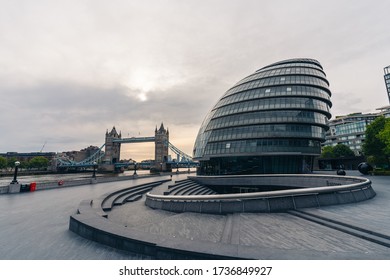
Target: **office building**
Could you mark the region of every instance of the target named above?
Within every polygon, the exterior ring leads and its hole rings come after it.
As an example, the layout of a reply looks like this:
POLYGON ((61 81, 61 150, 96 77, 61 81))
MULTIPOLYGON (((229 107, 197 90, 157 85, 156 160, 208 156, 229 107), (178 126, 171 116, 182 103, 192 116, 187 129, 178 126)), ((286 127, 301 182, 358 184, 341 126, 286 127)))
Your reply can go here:
POLYGON ((249 174, 304 173, 311 172, 315 156, 321 155, 321 142, 325 141, 325 134, 328 129, 327 121, 331 117, 330 110, 331 105, 329 84, 322 66, 316 59, 290 59, 271 64, 256 71, 238 82, 224 94, 207 115, 200 128, 194 147, 194 159, 199 160, 200 164, 197 174, 206 175, 231 174, 249 174))

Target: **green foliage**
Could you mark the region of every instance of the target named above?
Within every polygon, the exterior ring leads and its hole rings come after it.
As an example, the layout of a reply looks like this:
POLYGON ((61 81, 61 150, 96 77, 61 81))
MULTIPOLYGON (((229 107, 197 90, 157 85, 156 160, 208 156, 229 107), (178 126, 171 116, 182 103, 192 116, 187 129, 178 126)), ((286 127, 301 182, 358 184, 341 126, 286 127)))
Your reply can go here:
POLYGON ((11 169, 13 169, 15 166, 15 162, 18 160, 14 157, 10 158, 9 158, 7 162, 7 166, 11 169))
POLYGON ((334 158, 333 147, 331 146, 326 146, 324 147, 323 147, 321 155, 322 158, 334 158))
POLYGON ((365 141, 363 144, 363 151, 366 156, 371 158, 373 162, 377 165, 384 165, 388 163, 388 159, 390 155, 390 150, 387 143, 389 143, 388 135, 390 135, 390 131, 389 125, 390 119, 386 119, 386 118, 382 116, 375 119, 371 124, 367 126, 365 134, 365 141))
POLYGON ((387 118, 383 129, 379 132, 379 136, 378 136, 380 140, 384 143, 384 151, 386 155, 390 155, 390 120, 388 119, 387 118))
POLYGON ((8 162, 6 158, 4 157, 0 157, 0 169, 3 169, 7 167, 8 166, 8 162))
POLYGON ((29 164, 30 168, 39 168, 37 169, 47 168, 49 164, 49 160, 46 158, 42 156, 38 156, 33 158, 29 161, 29 164))
POLYGON ((368 163, 373 166, 375 165, 376 160, 374 156, 367 156, 366 158, 368 163))
POLYGON ((331 158, 350 157, 354 157, 355 155, 353 151, 347 146, 343 144, 338 144, 338 145, 331 147, 333 146, 325 146, 322 150, 321 158, 331 158))
POLYGON ((26 160, 21 160, 20 162, 20 166, 18 166, 22 169, 26 169, 29 168, 29 162, 26 160))
POLYGON ((355 155, 353 151, 347 146, 343 144, 339 144, 333 147, 333 153, 335 158, 344 157, 354 157, 355 155))
POLYGON ((377 175, 379 176, 381 175, 386 176, 390 176, 390 170, 376 169, 373 171, 372 172, 373 175, 377 175))
POLYGON ((366 156, 373 155, 371 156, 381 155, 383 152, 384 146, 385 146, 383 142, 379 137, 379 133, 383 130, 386 122, 386 119, 382 116, 377 118, 371 123, 371 124, 367 126, 365 134, 365 141, 363 144, 363 150, 366 156))

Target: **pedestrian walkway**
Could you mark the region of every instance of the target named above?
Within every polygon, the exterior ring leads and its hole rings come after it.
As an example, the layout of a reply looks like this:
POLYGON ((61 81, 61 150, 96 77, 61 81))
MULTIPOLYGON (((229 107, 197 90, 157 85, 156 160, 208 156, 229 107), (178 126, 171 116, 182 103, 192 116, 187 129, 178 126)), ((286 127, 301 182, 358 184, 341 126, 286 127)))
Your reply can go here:
MULTIPOLYGON (((165 179, 170 179, 169 175, 146 178, 139 178, 122 181, 83 185, 69 188, 52 189, 48 190, 15 194, 0 195, 0 259, 7 260, 106 260, 150 259, 151 257, 112 248, 83 238, 69 230, 69 217, 76 213, 80 201, 93 198, 97 198, 108 192, 112 192, 133 186, 165 179)), ((188 174, 173 175, 173 179, 184 179, 188 174)))
MULTIPOLYGON (((390 196, 390 177, 369 177, 373 183, 373 187, 377 194, 375 198, 359 203, 333 206, 318 208, 307 208, 301 211, 304 213, 318 216, 321 221, 328 220, 342 223, 349 229, 356 227, 375 233, 382 242, 371 240, 362 234, 352 234, 352 231, 346 231, 325 222, 320 223, 300 216, 295 213, 241 213, 225 215, 216 215, 192 213, 182 213, 178 214, 161 210, 153 210, 144 205, 145 197, 136 202, 113 208, 107 217, 110 221, 134 231, 160 236, 164 238, 179 239, 186 242, 187 250, 193 243, 193 250, 197 251, 200 243, 206 244, 209 242, 218 247, 222 248, 226 245, 238 245, 252 252, 246 255, 261 259, 390 259, 390 221, 388 217, 390 196)), ((158 193, 162 193, 167 185, 159 187, 158 193)))

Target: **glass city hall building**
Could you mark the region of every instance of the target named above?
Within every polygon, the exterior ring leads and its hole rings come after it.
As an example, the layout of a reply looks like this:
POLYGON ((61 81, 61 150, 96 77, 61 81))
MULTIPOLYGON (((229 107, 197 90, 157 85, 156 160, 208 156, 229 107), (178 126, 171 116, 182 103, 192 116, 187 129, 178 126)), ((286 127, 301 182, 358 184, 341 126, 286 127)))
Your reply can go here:
POLYGON ((321 142, 325 142, 325 134, 328 129, 327 122, 331 115, 329 110, 331 106, 329 84, 322 67, 318 61, 311 59, 291 59, 278 62, 262 68, 239 81, 223 95, 207 115, 202 124, 195 142, 193 154, 195 159, 199 161, 198 175, 257 174, 264 174, 307 173, 312 171, 314 158, 321 154, 321 142))

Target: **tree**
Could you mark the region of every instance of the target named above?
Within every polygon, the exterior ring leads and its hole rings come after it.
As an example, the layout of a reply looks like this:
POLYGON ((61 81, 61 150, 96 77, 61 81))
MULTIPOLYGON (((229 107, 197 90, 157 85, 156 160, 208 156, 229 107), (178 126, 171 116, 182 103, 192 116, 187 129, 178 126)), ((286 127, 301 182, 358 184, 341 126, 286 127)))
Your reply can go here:
POLYGON ((4 157, 0 157, 0 169, 3 169, 7 167, 8 166, 8 162, 6 158, 4 157))
POLYGON ((321 157, 324 158, 331 158, 350 157, 354 157, 355 155, 353 151, 347 146, 343 144, 338 144, 335 146, 327 146, 323 147, 321 157))
POLYGON ((29 164, 28 160, 21 160, 20 163, 20 167, 19 165, 20 169, 25 169, 29 168, 29 164))
POLYGON ((337 145, 333 147, 333 154, 335 158, 344 157, 354 157, 355 155, 353 151, 346 145, 342 144, 337 144, 337 145))
POLYGON ((40 169, 43 168, 47 168, 49 164, 49 160, 46 158, 42 156, 38 156, 33 158, 32 158, 29 163, 30 167, 32 168, 36 168, 40 169))
POLYGON ((376 165, 382 165, 388 163, 388 157, 386 154, 386 144, 383 140, 384 136, 380 136, 382 131, 385 129, 385 125, 389 120, 382 116, 380 116, 374 120, 371 124, 367 126, 365 134, 365 141, 363 144, 363 151, 366 157, 371 157, 376 165))
POLYGON ((323 147, 321 155, 322 158, 334 158, 333 147, 331 146, 326 146, 324 147, 323 147))
POLYGON ((386 121, 384 127, 379 133, 379 139, 385 144, 384 151, 387 156, 389 156, 390 154, 390 119, 386 119, 386 121))
POLYGON ((15 163, 17 160, 17 158, 15 157, 11 157, 13 158, 9 158, 7 161, 7 166, 11 169, 15 168, 15 163))

